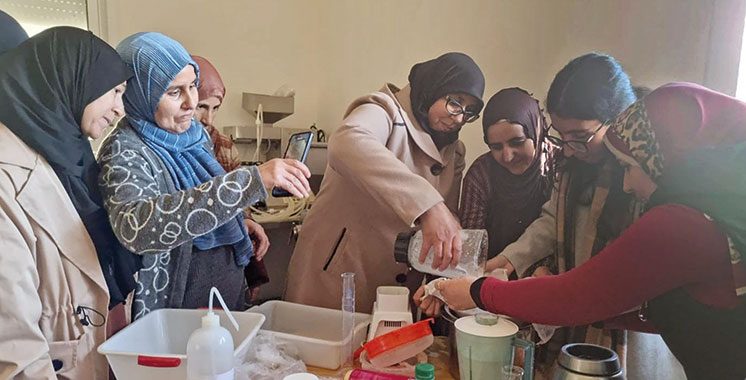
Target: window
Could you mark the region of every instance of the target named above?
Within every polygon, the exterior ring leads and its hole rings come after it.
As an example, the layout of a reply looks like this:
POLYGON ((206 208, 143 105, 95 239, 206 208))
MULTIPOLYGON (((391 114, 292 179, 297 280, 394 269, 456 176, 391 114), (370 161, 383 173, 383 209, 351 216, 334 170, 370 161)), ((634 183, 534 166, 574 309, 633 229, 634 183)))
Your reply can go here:
POLYGON ((30 36, 34 35, 48 28, 55 26, 72 26, 84 29, 89 29, 87 0, 0 0, 0 9, 12 16, 17 20, 30 36))
POLYGON ((739 63, 737 80, 736 89, 736 97, 742 100, 746 100, 746 27, 744 27, 744 34, 741 43, 741 50, 739 63))

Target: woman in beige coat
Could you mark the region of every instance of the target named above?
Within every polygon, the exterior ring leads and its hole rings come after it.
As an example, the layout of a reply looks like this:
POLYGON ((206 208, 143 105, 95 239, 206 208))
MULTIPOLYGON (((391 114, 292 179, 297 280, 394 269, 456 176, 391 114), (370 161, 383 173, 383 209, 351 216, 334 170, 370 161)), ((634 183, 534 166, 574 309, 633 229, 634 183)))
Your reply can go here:
MULTIPOLYGON (((3 55, 0 62, 0 154, 0 327, 0 379, 108 379, 106 359, 95 351, 104 340, 109 293, 102 266, 116 251, 97 251, 97 247, 111 247, 116 241, 100 245, 101 229, 108 226, 95 183, 97 168, 88 139, 99 137, 107 125, 124 114, 122 96, 130 72, 113 49, 88 31, 62 26, 44 31, 3 55)), ((113 266, 105 266, 110 274, 117 272, 113 266)))
POLYGON ((341 273, 354 271, 356 287, 356 311, 371 312, 377 286, 405 283, 411 286, 421 277, 413 273, 407 275, 407 266, 394 262, 393 245, 397 234, 417 225, 422 227, 424 239, 421 261, 433 247, 433 266, 442 269, 457 262, 461 250, 460 225, 452 213, 457 211, 465 150, 457 135, 464 124, 476 120, 483 105, 484 78, 482 72, 471 58, 461 53, 447 53, 435 59, 415 65, 410 72, 409 85, 401 89, 388 83, 379 91, 355 100, 348 108, 342 125, 330 139, 327 166, 319 194, 304 222, 289 268, 286 297, 288 301, 338 309, 341 304, 341 273))

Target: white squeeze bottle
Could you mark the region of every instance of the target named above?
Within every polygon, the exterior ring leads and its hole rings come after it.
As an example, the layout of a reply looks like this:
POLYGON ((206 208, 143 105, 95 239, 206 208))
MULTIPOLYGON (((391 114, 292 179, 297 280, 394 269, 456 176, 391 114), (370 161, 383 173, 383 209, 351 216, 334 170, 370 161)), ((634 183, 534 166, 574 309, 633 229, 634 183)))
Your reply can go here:
POLYGON ((202 326, 196 330, 190 335, 187 345, 187 380, 234 380, 234 346, 232 336, 228 330, 220 326, 220 316, 214 313, 212 309, 213 296, 217 296, 219 301, 236 330, 240 329, 237 323, 226 306, 218 290, 213 286, 210 292, 209 309, 208 313, 202 317, 202 326))

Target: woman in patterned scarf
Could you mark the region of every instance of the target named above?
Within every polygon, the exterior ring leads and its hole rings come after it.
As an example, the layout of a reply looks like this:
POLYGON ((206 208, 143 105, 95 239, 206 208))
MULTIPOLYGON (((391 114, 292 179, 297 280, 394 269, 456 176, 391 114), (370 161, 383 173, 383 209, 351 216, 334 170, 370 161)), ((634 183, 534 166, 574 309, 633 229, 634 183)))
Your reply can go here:
POLYGON ((622 235, 585 263, 561 275, 502 283, 494 279, 458 279, 440 290, 455 308, 480 306, 494 312, 546 324, 571 326, 603 320, 626 328, 659 333, 682 365, 689 379, 744 379, 746 372, 746 263, 740 256, 746 249, 746 173, 741 165, 746 158, 746 103, 694 84, 674 83, 660 87, 633 105, 611 123, 603 144, 624 169, 624 191, 634 195, 643 213, 622 235), (459 300, 457 295, 463 295, 467 301, 459 300))
MULTIPOLYGON (((622 170, 604 149, 602 141, 607 129, 605 126, 635 101, 630 80, 617 61, 607 55, 591 53, 574 59, 555 75, 547 97, 547 109, 556 127, 570 143, 549 135, 545 136, 563 149, 563 155, 557 157, 558 182, 554 184, 549 201, 543 206, 539 217, 526 227, 524 233, 488 262, 487 268, 504 268, 510 273, 514 271, 518 278, 550 274, 546 263, 554 273, 567 271, 584 262, 599 251, 631 223, 630 205, 632 197, 622 191, 622 170), (566 128, 568 120, 573 128, 566 128)), ((570 342, 586 342, 610 347, 619 353, 623 367, 635 370, 644 366, 645 360, 626 366, 626 342, 628 334, 624 331, 596 328, 592 326, 578 326, 574 328, 558 329, 547 346, 545 363, 551 363, 563 344, 570 342)), ((649 352, 648 348, 657 347, 667 351, 659 338, 636 339, 641 336, 633 336, 634 351, 649 352)), ((645 377, 664 377, 668 375, 643 371, 645 377)))
MULTIPOLYGON (((231 138, 221 133, 214 125, 214 119, 222 104, 226 93, 226 89, 221 77, 215 67, 206 59, 192 54, 192 58, 197 64, 200 71, 200 81, 198 87, 199 100, 195 112, 195 118, 199 120, 209 135, 213 145, 213 151, 219 163, 228 172, 238 168, 241 164, 238 150, 231 138)), ((252 241, 255 254, 245 269, 245 275, 248 287, 246 298, 247 303, 255 301, 258 295, 260 285, 268 283, 269 279, 265 265, 262 260, 269 248, 270 242, 262 226, 251 218, 247 208, 247 218, 245 222, 252 241)))
POLYGON ((143 256, 143 268, 139 272, 133 312, 135 319, 157 308, 193 308, 207 305, 210 288, 216 285, 231 308, 238 309, 243 306, 244 268, 254 254, 249 236, 245 226, 243 209, 266 196, 266 189, 279 186, 300 197, 308 196, 310 189, 307 180, 310 174, 306 166, 297 161, 276 159, 259 166, 242 167, 226 173, 214 157, 206 132, 193 118, 198 94, 199 68, 180 44, 166 36, 153 32, 133 34, 117 46, 118 53, 136 75, 128 81, 128 90, 124 96, 125 108, 129 113, 102 145, 99 156, 102 169, 99 181, 115 234, 128 249, 143 256))

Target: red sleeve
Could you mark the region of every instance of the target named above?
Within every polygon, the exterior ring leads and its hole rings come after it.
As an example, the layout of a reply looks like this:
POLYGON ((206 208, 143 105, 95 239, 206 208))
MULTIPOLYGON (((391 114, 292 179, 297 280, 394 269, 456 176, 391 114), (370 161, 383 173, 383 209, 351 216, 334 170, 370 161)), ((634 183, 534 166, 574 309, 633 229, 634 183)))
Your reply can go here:
POLYGON ((738 302, 734 289, 727 240, 714 223, 695 210, 681 205, 665 205, 651 209, 601 252, 582 265, 561 275, 505 282, 492 278, 485 279, 479 291, 480 300, 476 303, 482 304, 490 311, 537 323, 565 326, 584 325, 616 316, 675 288, 684 287, 699 301, 715 307, 732 307, 738 302))

